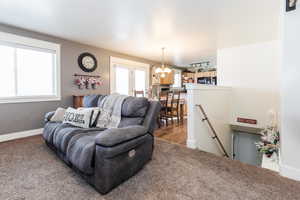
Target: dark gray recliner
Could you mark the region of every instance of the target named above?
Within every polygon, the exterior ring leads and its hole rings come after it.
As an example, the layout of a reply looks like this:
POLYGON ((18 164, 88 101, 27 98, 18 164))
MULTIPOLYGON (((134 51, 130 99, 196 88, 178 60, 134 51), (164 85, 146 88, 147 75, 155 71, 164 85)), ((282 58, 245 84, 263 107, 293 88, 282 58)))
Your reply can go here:
MULTIPOLYGON (((111 129, 91 128, 86 129, 77 127, 67 124, 49 121, 55 112, 48 112, 45 117, 45 124, 43 136, 47 145, 56 152, 58 156, 77 172, 89 183, 95 187, 100 193, 105 194, 138 172, 152 157, 154 140, 153 133, 156 126, 156 120, 161 107, 159 102, 149 101, 145 98, 127 97, 123 103, 122 108, 122 118, 118 128, 111 129)), ((98 95, 84 97, 84 107, 96 107, 101 100, 103 96, 98 95)))

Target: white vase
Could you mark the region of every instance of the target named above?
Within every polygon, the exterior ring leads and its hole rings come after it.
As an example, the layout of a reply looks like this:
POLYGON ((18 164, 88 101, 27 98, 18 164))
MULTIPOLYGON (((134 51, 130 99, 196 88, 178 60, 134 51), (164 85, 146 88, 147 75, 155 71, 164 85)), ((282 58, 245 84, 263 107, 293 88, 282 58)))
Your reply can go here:
POLYGON ((264 168, 269 169, 274 171, 279 172, 279 159, 277 153, 273 153, 271 157, 267 157, 264 153, 262 160, 262 168, 264 168))

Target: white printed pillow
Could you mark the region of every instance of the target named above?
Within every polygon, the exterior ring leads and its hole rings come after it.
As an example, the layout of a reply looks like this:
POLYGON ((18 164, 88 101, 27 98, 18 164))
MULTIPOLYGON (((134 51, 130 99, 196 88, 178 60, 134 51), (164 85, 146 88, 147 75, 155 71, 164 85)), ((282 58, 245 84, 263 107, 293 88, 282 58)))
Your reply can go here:
POLYGON ((85 128, 89 128, 91 125, 92 118, 93 114, 93 110, 89 109, 90 110, 85 109, 83 110, 79 110, 69 107, 66 111, 64 117, 63 123, 67 123, 78 127, 85 128))
POLYGON ((93 110, 93 114, 91 124, 93 126, 97 125, 95 124, 98 117, 100 113, 100 108, 98 107, 91 107, 87 108, 83 107, 79 107, 81 108, 78 108, 78 110, 93 110))
POLYGON ((57 122, 62 122, 64 119, 64 115, 66 111, 66 109, 60 107, 58 108, 57 108, 54 114, 51 118, 50 121, 57 122))

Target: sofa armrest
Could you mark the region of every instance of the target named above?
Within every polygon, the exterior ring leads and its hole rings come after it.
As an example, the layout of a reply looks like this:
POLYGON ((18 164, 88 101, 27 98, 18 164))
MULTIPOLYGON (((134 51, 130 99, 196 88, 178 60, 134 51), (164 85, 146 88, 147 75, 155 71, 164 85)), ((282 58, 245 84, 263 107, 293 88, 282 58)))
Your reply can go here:
POLYGON ((52 117, 55 113, 55 111, 51 111, 51 112, 46 113, 44 119, 45 124, 46 123, 49 122, 52 117))
POLYGON ((98 134, 95 141, 97 145, 100 145, 106 147, 111 147, 122 143, 128 141, 132 140, 136 138, 147 134, 147 130, 146 127, 142 126, 128 126, 130 127, 118 128, 114 128, 108 129, 98 134))

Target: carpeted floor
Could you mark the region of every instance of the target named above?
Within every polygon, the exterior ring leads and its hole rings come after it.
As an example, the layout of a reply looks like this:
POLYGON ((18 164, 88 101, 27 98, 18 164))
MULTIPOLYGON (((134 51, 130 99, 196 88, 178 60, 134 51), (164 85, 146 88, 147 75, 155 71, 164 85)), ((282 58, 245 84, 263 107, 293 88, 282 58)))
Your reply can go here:
POLYGON ((243 164, 236 161, 232 161, 206 153, 189 149, 162 141, 156 140, 155 152, 152 161, 141 171, 135 176, 108 194, 103 196, 98 193, 75 173, 54 155, 43 142, 40 136, 28 138, 0 144, 0 200, 4 200, 8 199, 15 200, 70 200, 88 200, 92 199, 105 200, 132 199, 143 200, 170 199, 175 200, 206 199, 211 200, 218 199, 232 200, 239 199, 243 200, 250 199, 278 199, 283 200, 296 199, 300 199, 300 182, 293 181, 282 177, 270 171, 243 164))

